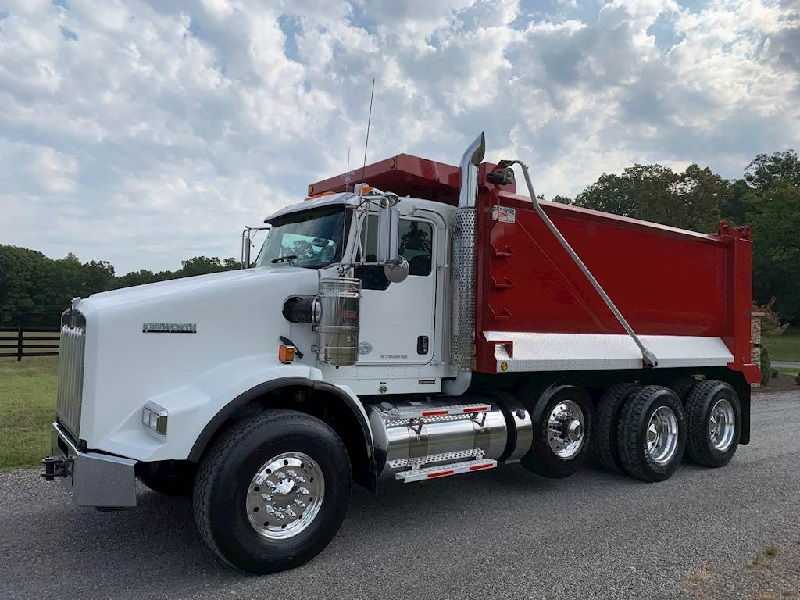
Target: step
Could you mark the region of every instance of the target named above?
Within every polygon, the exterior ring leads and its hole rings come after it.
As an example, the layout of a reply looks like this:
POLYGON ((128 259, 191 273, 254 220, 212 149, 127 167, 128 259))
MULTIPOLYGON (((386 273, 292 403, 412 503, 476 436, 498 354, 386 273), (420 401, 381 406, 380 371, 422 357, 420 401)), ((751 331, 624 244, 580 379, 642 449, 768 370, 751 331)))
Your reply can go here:
POLYGON ((494 469, 498 464, 496 460, 490 459, 481 459, 448 464, 418 469, 413 469, 397 473, 395 478, 406 483, 432 479, 438 479, 448 477, 454 475, 494 469))
POLYGON ((491 411, 491 406, 487 404, 473 404, 469 405, 439 406, 438 407, 426 406, 415 407, 413 406, 405 406, 386 411, 385 415, 393 420, 408 419, 433 419, 439 417, 471 415, 478 415, 491 411))

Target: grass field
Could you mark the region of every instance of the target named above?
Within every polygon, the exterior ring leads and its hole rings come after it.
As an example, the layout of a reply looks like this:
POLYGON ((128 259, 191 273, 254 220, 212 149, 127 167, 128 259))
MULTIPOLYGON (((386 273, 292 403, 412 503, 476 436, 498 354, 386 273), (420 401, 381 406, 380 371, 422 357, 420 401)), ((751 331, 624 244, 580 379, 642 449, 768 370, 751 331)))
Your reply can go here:
MULTIPOLYGON (((794 327, 789 329, 779 336, 762 336, 762 345, 768 350, 770 361, 781 361, 800 362, 800 327, 794 327)), ((785 375, 796 376, 800 373, 800 369, 794 368, 777 368, 776 370, 785 375)))
POLYGON ((15 359, 0 359, 0 469, 36 465, 45 456, 50 453, 50 431, 49 424, 54 419, 57 377, 56 373, 57 357, 41 357, 39 358, 27 358, 18 363, 15 359))
POLYGON ((763 336, 762 341, 762 345, 768 349, 770 360, 787 361, 793 361, 800 362, 800 327, 792 327, 779 336, 763 336))

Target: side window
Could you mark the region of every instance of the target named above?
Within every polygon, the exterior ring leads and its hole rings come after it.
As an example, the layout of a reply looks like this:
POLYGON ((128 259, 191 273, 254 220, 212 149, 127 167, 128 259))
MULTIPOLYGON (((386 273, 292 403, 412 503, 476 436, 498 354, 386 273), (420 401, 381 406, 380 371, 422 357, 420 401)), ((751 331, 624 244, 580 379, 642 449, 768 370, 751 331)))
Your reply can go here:
POLYGON ((409 276, 427 276, 431 273, 432 265, 433 231, 432 224, 423 221, 404 219, 400 219, 399 226, 399 252, 409 263, 409 276))

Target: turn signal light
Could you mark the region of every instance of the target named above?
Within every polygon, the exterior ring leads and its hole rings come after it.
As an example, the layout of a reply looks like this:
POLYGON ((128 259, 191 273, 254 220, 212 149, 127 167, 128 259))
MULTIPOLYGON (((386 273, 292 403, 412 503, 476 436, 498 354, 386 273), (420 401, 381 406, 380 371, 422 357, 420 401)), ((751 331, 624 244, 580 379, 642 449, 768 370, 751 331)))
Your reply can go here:
POLYGON ((143 408, 142 412, 141 421, 143 425, 152 431, 162 436, 166 436, 167 432, 168 418, 168 410, 153 402, 147 402, 143 408))
POLYGON ((292 363, 295 357, 296 351, 296 347, 291 345, 280 344, 278 350, 278 357, 280 362, 286 364, 292 363))

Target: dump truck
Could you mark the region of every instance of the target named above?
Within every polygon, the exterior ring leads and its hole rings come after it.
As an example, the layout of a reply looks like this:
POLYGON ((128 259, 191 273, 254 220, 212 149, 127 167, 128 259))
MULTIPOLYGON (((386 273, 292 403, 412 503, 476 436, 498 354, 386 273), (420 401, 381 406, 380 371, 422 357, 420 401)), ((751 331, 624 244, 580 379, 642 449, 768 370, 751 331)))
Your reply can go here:
POLYGON ((281 209, 242 233, 243 269, 104 292, 73 301, 62 317, 58 392, 52 455, 43 460, 43 477, 68 484, 75 504, 108 510, 135 507, 140 483, 162 494, 191 495, 195 521, 202 539, 224 563, 246 572, 267 573, 299 566, 321 552, 336 534, 346 514, 352 483, 371 489, 479 473, 516 462, 541 477, 569 477, 588 460, 651 484, 670 478, 685 458, 705 467, 723 467, 750 438, 751 386, 760 376, 751 356, 751 240, 749 230, 722 223, 717 234, 709 235, 537 199, 527 165, 517 160, 485 163, 483 133, 465 151, 458 167, 404 154, 309 185, 308 198, 281 209), (269 229, 255 259, 250 257, 254 230, 269 229), (528 196, 516 193, 519 174, 528 196))

